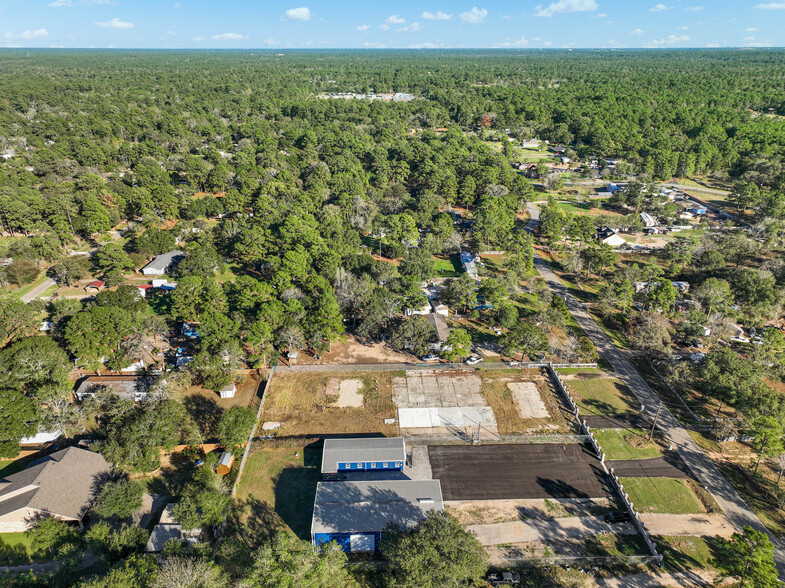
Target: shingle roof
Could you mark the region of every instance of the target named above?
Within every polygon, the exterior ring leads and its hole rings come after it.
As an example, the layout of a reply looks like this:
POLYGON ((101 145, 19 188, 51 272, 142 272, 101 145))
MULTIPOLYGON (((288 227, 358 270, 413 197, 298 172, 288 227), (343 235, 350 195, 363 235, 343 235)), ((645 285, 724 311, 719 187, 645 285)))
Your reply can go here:
POLYGON ((81 519, 96 493, 110 472, 111 466, 100 454, 75 447, 68 447, 34 462, 25 470, 0 479, 0 516, 25 507, 47 512, 74 519, 81 519), (3 501, 3 496, 9 497, 3 501), (20 493, 12 496, 16 492, 20 493))
POLYGON ((132 399, 138 394, 146 393, 154 381, 154 378, 143 376, 137 376, 125 375, 123 376, 88 376, 81 381, 75 391, 75 395, 79 398, 85 394, 94 394, 101 388, 109 388, 121 398, 126 399, 132 399))

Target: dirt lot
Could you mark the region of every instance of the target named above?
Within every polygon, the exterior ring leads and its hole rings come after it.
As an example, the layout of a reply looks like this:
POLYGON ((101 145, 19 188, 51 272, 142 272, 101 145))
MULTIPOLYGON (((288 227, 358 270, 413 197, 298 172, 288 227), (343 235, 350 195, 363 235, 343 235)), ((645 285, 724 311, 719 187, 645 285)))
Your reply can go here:
POLYGON ((412 355, 395 352, 384 343, 379 342, 361 343, 351 335, 345 337, 345 342, 339 343, 333 343, 330 351, 321 355, 318 360, 304 352, 300 352, 296 365, 350 364, 399 363, 418 363, 417 359, 412 355))
POLYGON ((606 477, 597 459, 586 446, 576 444, 523 444, 517 445, 453 446, 429 446, 429 455, 434 479, 441 481, 444 500, 478 500, 544 498, 607 498, 610 494, 606 477))
POLYGON ((250 374, 237 376, 236 384, 237 389, 234 397, 222 399, 217 392, 197 386, 191 386, 180 392, 181 398, 185 401, 188 397, 199 396, 215 402, 218 406, 226 409, 237 406, 249 407, 253 405, 260 382, 262 378, 257 372, 251 372, 250 374))
POLYGON ((557 397, 549 380, 538 370, 515 371, 511 370, 484 370, 479 373, 482 383, 481 391, 495 416, 499 433, 503 435, 519 434, 568 433, 574 432, 569 422, 570 414, 562 405, 557 397), (509 384, 532 382, 536 385, 542 401, 549 414, 549 418, 523 418, 517 408, 509 384))
POLYGON ((445 509, 459 520, 462 525, 487 524, 518 521, 533 518, 545 518, 598 516, 607 512, 614 507, 611 500, 607 498, 595 499, 527 499, 460 501, 449 501, 445 503, 445 509))
POLYGON ((301 373, 276 375, 267 393, 261 417, 262 422, 275 421, 283 423, 275 434, 283 436, 360 433, 380 433, 386 436, 395 436, 399 434, 395 406, 392 400, 392 379, 394 372, 348 372, 344 373, 301 373), (363 398, 363 407, 337 407, 339 396, 326 393, 331 380, 345 381, 357 380, 363 384, 359 391, 363 398), (396 424, 384 424, 384 419, 396 419, 396 424))

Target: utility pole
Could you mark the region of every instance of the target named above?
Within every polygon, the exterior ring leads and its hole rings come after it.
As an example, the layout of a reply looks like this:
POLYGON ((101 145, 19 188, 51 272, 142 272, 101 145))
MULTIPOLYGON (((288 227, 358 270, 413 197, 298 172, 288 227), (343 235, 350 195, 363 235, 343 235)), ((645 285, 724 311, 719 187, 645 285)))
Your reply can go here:
POLYGON ((661 400, 656 414, 654 420, 648 439, 650 441, 652 440, 654 431, 659 417, 663 406, 663 404, 661 400))

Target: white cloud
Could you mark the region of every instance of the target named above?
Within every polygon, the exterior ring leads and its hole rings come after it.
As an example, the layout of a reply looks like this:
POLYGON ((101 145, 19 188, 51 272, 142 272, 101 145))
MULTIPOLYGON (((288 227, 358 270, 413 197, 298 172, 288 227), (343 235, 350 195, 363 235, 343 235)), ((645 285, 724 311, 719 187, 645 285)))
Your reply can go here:
POLYGON ((385 18, 385 23, 390 24, 396 25, 405 24, 406 20, 398 15, 397 14, 389 16, 386 20, 385 18))
POLYGON ((263 42, 265 45, 272 46, 276 46, 280 45, 280 42, 276 39, 272 38, 268 38, 263 42))
POLYGON ((385 24, 381 24, 383 25, 379 25, 379 28, 385 31, 389 30, 389 25, 385 24))
POLYGON ((191 40, 196 42, 200 42, 204 40, 204 37, 202 36, 194 36, 196 37, 192 37, 191 40))
POLYGON ((553 44, 553 42, 551 41, 545 41, 541 44, 545 47, 551 47, 553 44))
POLYGON ((361 25, 357 27, 356 28, 357 31, 366 31, 370 29, 372 25, 366 24, 365 25, 361 25))
POLYGON ((463 22, 467 24, 476 24, 484 22, 488 14, 487 9, 478 9, 475 5, 470 11, 464 12, 459 15, 459 19, 463 22))
POLYGON ((246 39, 248 37, 237 33, 228 32, 226 33, 218 34, 211 36, 211 39, 217 41, 230 41, 246 39))
POLYGON ((117 2, 113 0, 55 0, 49 3, 49 7, 66 7, 81 6, 104 5, 113 5, 117 2))
POLYGON ((416 32, 421 30, 422 29, 422 25, 418 22, 414 22, 409 27, 411 31, 416 32))
POLYGON ((651 41, 647 46, 650 47, 660 47, 680 43, 687 42, 691 40, 689 36, 685 35, 681 35, 679 36, 671 34, 666 38, 651 41))
POLYGON ((785 2, 771 2, 767 3, 762 3, 755 6, 755 8, 759 9, 770 10, 785 10, 785 2))
POLYGON ((718 43, 710 43, 705 46, 708 48, 716 48, 720 47, 720 44, 718 43))
POLYGON ((104 28, 119 29, 130 29, 135 27, 134 23, 121 20, 117 18, 113 18, 111 21, 95 22, 94 25, 100 27, 104 28))
POLYGON ((529 40, 525 38, 525 34, 516 40, 508 39, 502 42, 493 46, 499 48, 504 48, 525 47, 529 45, 529 40))
POLYGON ((309 8, 303 6, 286 10, 284 14, 281 18, 284 20, 301 21, 306 21, 310 20, 313 16, 309 8))
POLYGON ((759 29, 758 29, 754 27, 749 27, 745 29, 745 32, 751 33, 758 32, 759 29))
POLYGON ((411 49, 428 49, 439 48, 443 46, 442 43, 436 43, 426 42, 424 43, 416 44, 408 46, 411 49))
POLYGON ((640 28, 636 28, 636 29, 631 30, 629 34, 632 35, 642 35, 644 31, 640 28))
POLYGON ((684 31, 689 30, 689 27, 687 26, 680 26, 682 27, 678 27, 677 30, 684 31))
POLYGON ((438 11, 435 13, 426 11, 421 14, 423 19, 430 20, 451 20, 453 15, 446 13, 442 11, 438 11))
POLYGON ((600 7, 596 0, 559 0, 544 8, 539 4, 535 9, 535 17, 550 17, 557 14, 566 14, 578 12, 584 12, 596 10, 600 7))
POLYGON ((600 13, 596 15, 597 18, 602 19, 607 17, 608 16, 607 13, 600 13))
POLYGON ((649 10, 652 12, 660 12, 665 11, 669 9, 669 7, 661 3, 658 3, 649 10))
POLYGON ((173 9, 179 9, 181 7, 181 3, 179 2, 175 2, 173 6, 173 9))
POLYGON ((171 36, 176 36, 174 35, 178 34, 173 31, 170 30, 166 32, 166 35, 171 36))
POLYGON ((366 42, 362 45, 367 48, 377 48, 382 49, 387 48, 385 47, 387 46, 382 43, 374 42, 366 42))
POLYGON ((23 32, 18 34, 10 33, 6 33, 3 35, 3 39, 8 40, 30 40, 45 37, 49 34, 47 30, 43 28, 35 30, 27 30, 23 32))
POLYGON ((688 7, 685 7, 684 9, 685 11, 694 12, 700 11, 704 9, 704 6, 692 6, 688 7))

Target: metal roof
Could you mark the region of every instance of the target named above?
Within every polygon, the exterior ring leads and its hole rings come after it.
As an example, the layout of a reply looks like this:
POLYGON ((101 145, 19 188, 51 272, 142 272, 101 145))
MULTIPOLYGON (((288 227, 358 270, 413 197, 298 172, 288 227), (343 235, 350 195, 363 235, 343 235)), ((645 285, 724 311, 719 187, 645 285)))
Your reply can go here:
POLYGON ((362 533, 379 532, 389 523, 404 526, 412 526, 425 517, 426 513, 433 510, 439 511, 443 510, 443 500, 439 480, 397 480, 391 481, 356 482, 343 481, 318 483, 317 487, 311 533, 362 533))
POLYGON ((338 471, 338 462, 396 461, 405 461, 405 446, 404 439, 400 437, 391 438, 383 437, 371 438, 325 439, 323 448, 321 469, 321 473, 334 473, 338 471))
POLYGON ((142 270, 156 270, 164 272, 176 259, 174 258, 180 258, 184 256, 183 252, 179 250, 175 250, 157 256, 148 264, 142 270))

